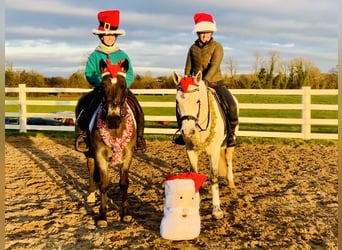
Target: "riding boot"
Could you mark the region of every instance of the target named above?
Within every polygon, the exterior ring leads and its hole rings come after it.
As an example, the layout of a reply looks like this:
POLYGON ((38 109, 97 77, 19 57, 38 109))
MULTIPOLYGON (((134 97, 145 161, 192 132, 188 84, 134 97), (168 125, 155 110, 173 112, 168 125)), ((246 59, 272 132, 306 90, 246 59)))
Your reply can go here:
MULTIPOLYGON (((84 108, 81 110, 76 119, 75 130, 76 137, 75 138, 75 149, 80 152, 85 152, 89 151, 89 149, 87 141, 87 130, 88 118, 87 105, 82 105, 84 108)), ((89 98, 90 100, 91 95, 87 94, 85 95, 84 95, 80 101, 81 102, 86 102, 89 98)))
POLYGON ((221 100, 223 109, 225 113, 227 121, 226 128, 227 126, 227 147, 232 147, 236 146, 236 138, 235 131, 236 127, 238 124, 238 118, 237 105, 231 93, 224 84, 220 83, 222 84, 211 86, 214 88, 221 100))
POLYGON ((128 94, 127 99, 128 104, 132 110, 136 121, 137 127, 137 139, 135 147, 135 150, 145 152, 146 150, 146 142, 144 138, 144 114, 142 109, 136 97, 131 90, 128 90, 128 94))
POLYGON ((229 127, 231 128, 227 129, 227 135, 228 133, 227 140, 227 147, 232 147, 236 146, 236 136, 235 131, 237 124, 238 126, 238 121, 229 121, 229 127))
POLYGON ((75 129, 76 136, 75 141, 75 149, 80 152, 82 152, 84 153, 89 151, 89 147, 87 141, 88 135, 87 137, 87 132, 83 130, 79 127, 76 124, 75 129))

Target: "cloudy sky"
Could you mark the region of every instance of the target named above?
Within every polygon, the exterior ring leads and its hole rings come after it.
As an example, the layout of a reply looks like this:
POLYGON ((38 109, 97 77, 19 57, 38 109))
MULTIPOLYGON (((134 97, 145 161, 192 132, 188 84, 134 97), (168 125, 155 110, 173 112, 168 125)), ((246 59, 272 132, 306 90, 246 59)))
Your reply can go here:
MULTIPOLYGON (((118 46, 129 54, 136 74, 145 74, 148 70, 153 76, 170 75, 174 71, 182 73, 188 48, 196 38, 192 31, 194 25, 192 16, 196 12, 208 12, 214 15, 218 29, 214 36, 216 40, 222 43, 225 55, 224 59, 233 58, 237 65, 237 73, 245 73, 252 72, 256 51, 267 59, 271 51, 276 51, 284 61, 299 57, 313 61, 323 73, 337 66, 338 38, 338 0, 217 0, 213 1, 203 0, 175 0, 171 1, 155 0, 98 0, 94 1, 76 0, 5 0, 5 59, 7 64, 12 64, 16 70, 33 70, 46 76, 58 76, 67 77, 78 70, 82 70, 88 54, 97 46, 99 39, 90 32, 98 27, 97 12, 106 9, 121 9, 121 18, 120 29, 126 30, 126 36, 119 37, 118 46)), ((225 65, 221 68, 226 72, 225 65)))

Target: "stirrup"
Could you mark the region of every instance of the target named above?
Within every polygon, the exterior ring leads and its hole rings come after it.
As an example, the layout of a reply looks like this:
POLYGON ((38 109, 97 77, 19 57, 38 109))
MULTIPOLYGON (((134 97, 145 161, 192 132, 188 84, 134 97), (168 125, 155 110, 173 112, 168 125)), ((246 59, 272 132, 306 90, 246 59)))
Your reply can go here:
POLYGON ((86 136, 82 134, 78 135, 75 141, 75 148, 77 151, 82 152, 84 153, 89 151, 89 148, 86 142, 86 136))

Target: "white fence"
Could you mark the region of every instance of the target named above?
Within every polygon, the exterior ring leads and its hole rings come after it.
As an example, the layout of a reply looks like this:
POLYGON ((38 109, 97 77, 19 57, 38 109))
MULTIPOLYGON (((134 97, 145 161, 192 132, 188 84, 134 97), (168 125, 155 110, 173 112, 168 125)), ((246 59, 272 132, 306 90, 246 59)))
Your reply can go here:
MULTIPOLYGON (((311 111, 315 110, 319 110, 323 112, 327 110, 338 111, 338 105, 324 104, 311 104, 311 97, 314 95, 323 95, 338 96, 338 90, 315 90, 308 87, 304 87, 301 89, 292 90, 266 89, 230 89, 234 95, 292 95, 301 96, 302 102, 298 104, 275 104, 239 103, 240 110, 246 109, 265 110, 301 110, 302 118, 281 118, 259 117, 239 117, 240 124, 248 123, 257 124, 273 124, 296 125, 301 125, 301 132, 282 132, 260 131, 239 131, 238 136, 269 137, 311 139, 338 139, 338 133, 311 133, 311 125, 329 125, 338 126, 338 119, 315 119, 311 118, 311 111)), ((27 118, 37 117, 50 118, 74 118, 73 112, 51 113, 27 113, 27 106, 29 105, 76 106, 76 101, 65 100, 57 101, 27 100, 27 93, 81 93, 88 92, 90 89, 62 88, 26 88, 25 84, 20 84, 18 88, 5 88, 5 93, 18 93, 18 100, 5 100, 5 105, 19 105, 19 112, 5 112, 5 117, 14 117, 18 118, 18 124, 6 124, 4 129, 14 129, 23 132, 30 130, 72 131, 75 131, 73 126, 27 125, 27 118)), ((133 89, 132 91, 136 94, 146 95, 157 94, 164 95, 175 94, 176 89, 133 89)), ((145 127, 145 134, 175 134, 176 128, 159 128, 145 127)), ((175 108, 175 102, 140 102, 142 107, 157 107, 155 108, 170 107, 175 108)), ((176 116, 151 116, 145 115, 145 121, 176 121, 176 116)))

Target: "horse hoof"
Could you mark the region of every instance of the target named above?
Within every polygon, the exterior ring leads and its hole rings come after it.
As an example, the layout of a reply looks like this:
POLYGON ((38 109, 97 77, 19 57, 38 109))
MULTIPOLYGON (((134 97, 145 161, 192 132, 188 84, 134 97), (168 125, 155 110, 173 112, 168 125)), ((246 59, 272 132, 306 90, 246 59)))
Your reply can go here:
POLYGON ((95 192, 93 192, 89 194, 87 198, 87 202, 90 203, 95 203, 96 201, 96 199, 95 192))
POLYGON ((100 228, 106 228, 108 224, 106 220, 98 220, 97 222, 97 226, 100 228))
POLYGON ((218 212, 214 214, 213 213, 214 218, 218 220, 223 218, 223 212, 221 211, 222 212, 218 212))
POLYGON ((220 207, 216 206, 213 208, 212 216, 213 215, 215 219, 222 219, 223 217, 223 212, 220 207))
POLYGON ((126 223, 132 223, 133 221, 133 216, 131 215, 125 215, 127 216, 121 217, 120 221, 126 223))

